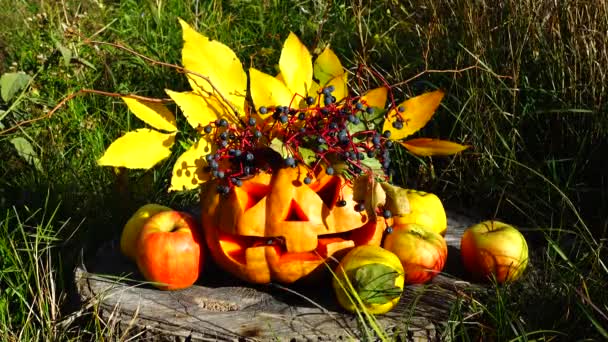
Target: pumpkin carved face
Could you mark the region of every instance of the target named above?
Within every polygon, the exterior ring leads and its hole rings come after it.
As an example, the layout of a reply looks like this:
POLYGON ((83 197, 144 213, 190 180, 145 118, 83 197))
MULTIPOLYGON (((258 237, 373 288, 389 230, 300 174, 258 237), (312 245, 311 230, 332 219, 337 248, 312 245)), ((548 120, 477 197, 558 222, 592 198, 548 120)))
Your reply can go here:
POLYGON ((313 177, 310 184, 303 183, 308 171, 304 166, 292 168, 282 168, 272 173, 261 172, 238 187, 232 187, 228 195, 219 195, 213 183, 201 192, 203 230, 210 253, 217 264, 225 270, 246 281, 256 283, 268 283, 272 281, 291 283, 306 276, 319 267, 332 255, 359 245, 372 244, 379 245, 386 224, 379 220, 370 220, 365 211, 356 211, 352 187, 340 176, 327 175, 322 171, 313 177))

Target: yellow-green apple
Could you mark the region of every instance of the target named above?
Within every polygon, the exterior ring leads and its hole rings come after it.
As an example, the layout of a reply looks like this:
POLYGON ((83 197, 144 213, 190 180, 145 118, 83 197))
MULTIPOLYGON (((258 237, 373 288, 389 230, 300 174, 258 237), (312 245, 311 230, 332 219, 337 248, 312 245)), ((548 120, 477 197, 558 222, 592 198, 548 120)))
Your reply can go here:
POLYGON ((120 248, 122 253, 129 258, 133 260, 135 259, 135 253, 137 249, 137 241, 141 230, 146 220, 158 212, 172 210, 171 208, 158 204, 150 203, 144 205, 137 210, 126 223, 122 231, 120 241, 120 248))
POLYGON ((156 287, 163 290, 174 290, 188 287, 195 283, 202 271, 204 260, 204 248, 198 226, 191 215, 180 211, 172 210, 159 212, 148 219, 143 226, 137 243, 136 262, 140 271, 147 280, 153 282, 156 287))
POLYGON ((395 224, 402 224, 413 223, 425 226, 438 233, 444 236, 447 228, 447 216, 441 201, 435 194, 409 189, 407 189, 406 196, 409 202, 410 210, 410 214, 403 214, 394 217, 395 224))
POLYGON ((425 283, 438 274, 444 267, 447 257, 447 245, 444 238, 438 233, 425 226, 409 223, 411 224, 397 224, 393 227, 393 231, 388 233, 383 243, 383 247, 397 255, 403 266, 405 273, 405 284, 425 283))
POLYGON ((351 249, 341 260, 339 264, 335 269, 335 273, 332 282, 332 286, 339 304, 347 310, 354 313, 361 309, 361 304, 370 314, 383 314, 394 308, 400 300, 404 286, 403 268, 398 258, 394 253, 375 245, 360 245, 351 249))
POLYGON ((522 233, 514 227, 508 224, 494 220, 488 220, 469 227, 464 233, 461 239, 461 253, 463 264, 473 277, 479 280, 487 280, 493 277, 500 283, 513 281, 519 278, 527 266, 528 260, 528 247, 525 239, 522 233))

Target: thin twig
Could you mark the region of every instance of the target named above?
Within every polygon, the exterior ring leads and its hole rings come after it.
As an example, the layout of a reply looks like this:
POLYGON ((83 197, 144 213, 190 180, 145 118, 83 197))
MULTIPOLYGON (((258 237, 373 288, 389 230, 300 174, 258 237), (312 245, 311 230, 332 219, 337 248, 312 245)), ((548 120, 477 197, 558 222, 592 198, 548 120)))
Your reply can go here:
POLYGON ((68 95, 59 102, 52 110, 45 114, 35 118, 21 121, 17 123, 13 126, 2 131, 0 131, 0 136, 8 133, 21 127, 41 120, 50 118, 55 112, 63 106, 69 101, 78 96, 82 94, 97 94, 112 97, 127 97, 149 102, 164 103, 172 102, 172 99, 163 99, 151 98, 137 95, 129 94, 125 95, 117 93, 108 92, 91 89, 82 89, 68 95))

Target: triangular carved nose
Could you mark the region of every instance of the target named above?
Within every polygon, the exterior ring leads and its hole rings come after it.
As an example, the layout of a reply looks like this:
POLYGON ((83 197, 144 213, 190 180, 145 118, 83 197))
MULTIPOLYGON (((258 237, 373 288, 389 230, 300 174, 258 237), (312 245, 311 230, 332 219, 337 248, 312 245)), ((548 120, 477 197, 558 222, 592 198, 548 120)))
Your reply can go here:
POLYGON ((309 219, 304 212, 298 203, 293 199, 292 198, 286 217, 284 221, 292 221, 290 222, 297 221, 309 221, 309 219))

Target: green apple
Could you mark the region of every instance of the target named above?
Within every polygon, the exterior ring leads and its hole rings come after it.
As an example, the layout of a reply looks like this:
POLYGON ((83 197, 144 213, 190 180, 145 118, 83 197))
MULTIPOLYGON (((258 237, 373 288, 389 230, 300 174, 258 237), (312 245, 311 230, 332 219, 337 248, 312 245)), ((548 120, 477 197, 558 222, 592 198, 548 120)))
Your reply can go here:
POLYGON ((425 226, 445 237, 447 226, 447 217, 442 202, 435 194, 409 189, 407 189, 406 195, 409 202, 410 209, 410 213, 397 216, 394 216, 395 224, 404 224, 413 223, 425 226))
POLYGON ((144 224, 150 217, 160 212, 172 210, 171 208, 158 204, 151 203, 144 205, 137 210, 126 223, 121 233, 120 246, 121 251, 124 255, 133 260, 135 259, 136 246, 139 235, 144 224))
POLYGON ((489 220, 477 224, 467 228, 461 239, 461 254, 463 263, 465 267, 476 279, 487 280, 493 277, 500 283, 515 281, 521 276, 528 263, 528 247, 525 239, 521 232, 511 225, 499 221, 489 220))

